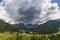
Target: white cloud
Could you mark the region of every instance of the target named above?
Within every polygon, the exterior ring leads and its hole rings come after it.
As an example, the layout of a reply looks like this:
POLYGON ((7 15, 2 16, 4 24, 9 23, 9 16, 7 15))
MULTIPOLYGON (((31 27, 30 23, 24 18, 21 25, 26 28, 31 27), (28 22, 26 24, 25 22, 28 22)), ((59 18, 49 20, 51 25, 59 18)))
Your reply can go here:
POLYGON ((60 15, 58 4, 56 3, 51 3, 51 0, 3 0, 0 4, 0 19, 2 19, 7 22, 12 21, 11 23, 13 24, 16 23, 20 23, 18 22, 23 23, 28 23, 37 24, 35 23, 39 24, 43 23, 49 20, 53 20, 60 19, 59 13, 60 15))

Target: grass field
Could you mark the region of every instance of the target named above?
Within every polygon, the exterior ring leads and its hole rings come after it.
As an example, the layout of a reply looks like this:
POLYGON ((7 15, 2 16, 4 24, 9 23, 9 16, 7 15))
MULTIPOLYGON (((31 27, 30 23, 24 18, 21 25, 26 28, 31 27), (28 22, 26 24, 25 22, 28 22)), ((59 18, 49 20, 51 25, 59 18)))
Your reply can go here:
POLYGON ((12 34, 4 33, 0 33, 0 40, 15 40, 16 38, 16 34, 12 34))
POLYGON ((45 34, 46 35, 42 34, 19 34, 19 35, 18 37, 16 33, 11 34, 7 33, 0 33, 0 40, 60 40, 60 34, 54 34, 56 35, 50 34, 51 35, 45 34))

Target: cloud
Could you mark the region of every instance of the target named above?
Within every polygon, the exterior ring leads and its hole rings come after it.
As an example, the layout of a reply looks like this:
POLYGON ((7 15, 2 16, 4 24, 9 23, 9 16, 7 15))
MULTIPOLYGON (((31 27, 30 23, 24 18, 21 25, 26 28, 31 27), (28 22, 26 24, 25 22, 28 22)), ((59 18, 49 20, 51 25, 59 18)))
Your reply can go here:
POLYGON ((59 8, 57 3, 51 3, 51 0, 3 0, 0 4, 0 19, 4 20, 6 22, 11 22, 11 24, 18 23, 22 23, 29 24, 27 23, 38 24, 45 23, 46 21, 51 20, 59 19, 60 17, 58 16, 60 12, 59 13, 59 8), (57 16, 57 17, 56 18, 56 16, 57 16))

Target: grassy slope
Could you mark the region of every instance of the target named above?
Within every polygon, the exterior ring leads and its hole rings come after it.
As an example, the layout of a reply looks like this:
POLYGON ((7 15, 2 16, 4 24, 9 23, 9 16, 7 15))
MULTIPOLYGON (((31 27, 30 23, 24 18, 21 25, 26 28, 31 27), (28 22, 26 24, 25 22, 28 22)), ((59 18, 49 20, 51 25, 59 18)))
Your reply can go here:
MULTIPOLYGON (((51 40, 50 38, 51 36, 49 37, 49 35, 43 35, 43 34, 19 34, 19 36, 17 40, 51 40)), ((17 36, 16 36, 16 33, 13 34, 7 34, 7 33, 0 33, 0 40, 16 40, 17 36)), ((55 38, 58 38, 58 37, 52 37, 53 39, 52 40, 54 39, 55 40, 55 38)), ((56 39, 56 40, 58 40, 58 39, 56 39)), ((60 38, 59 38, 60 39, 60 38)))
MULTIPOLYGON (((41 34, 21 34, 19 35, 19 38, 18 38, 19 40, 39 40, 40 39, 40 40, 43 39, 44 40, 46 39, 46 40, 49 40, 49 35, 45 35, 43 34, 41 35, 41 34)), ((7 34, 7 32, 6 33, 0 33, 0 40, 16 40, 17 36, 16 36, 16 33, 13 34, 9 34, 9 33, 7 34)), ((10 24, 8 24, 2 21, 2 20, 0 20, 0 28, 2 24, 2 26, 7 25, 9 26, 10 24)), ((55 33, 55 34, 60 34, 60 30, 59 30, 59 32, 55 33)), ((60 29, 60 28, 59 28, 60 29)), ((55 39, 55 38, 54 39, 55 39)))

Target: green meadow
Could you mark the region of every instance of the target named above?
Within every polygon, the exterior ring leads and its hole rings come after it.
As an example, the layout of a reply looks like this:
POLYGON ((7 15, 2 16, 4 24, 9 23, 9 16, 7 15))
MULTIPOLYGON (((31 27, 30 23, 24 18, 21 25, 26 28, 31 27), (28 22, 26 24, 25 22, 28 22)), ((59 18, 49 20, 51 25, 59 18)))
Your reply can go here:
POLYGON ((26 30, 28 29, 22 28, 18 28, 18 29, 12 25, 9 24, 4 22, 5 21, 0 20, 0 40, 60 40, 60 26, 58 27, 57 27, 53 26, 55 27, 51 26, 53 24, 47 25, 42 25, 36 28, 32 28, 34 29, 31 31, 26 30))
POLYGON ((12 33, 6 32, 4 33, 0 33, 0 40, 60 40, 60 34, 30 34, 32 33, 28 34, 23 33, 21 34, 19 33, 17 37, 17 33, 12 33))

